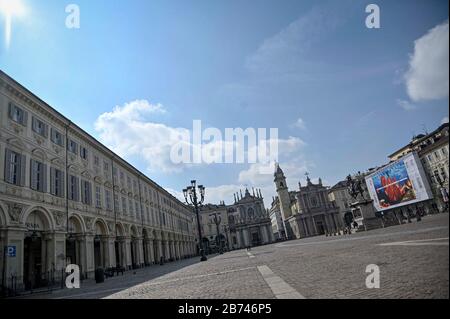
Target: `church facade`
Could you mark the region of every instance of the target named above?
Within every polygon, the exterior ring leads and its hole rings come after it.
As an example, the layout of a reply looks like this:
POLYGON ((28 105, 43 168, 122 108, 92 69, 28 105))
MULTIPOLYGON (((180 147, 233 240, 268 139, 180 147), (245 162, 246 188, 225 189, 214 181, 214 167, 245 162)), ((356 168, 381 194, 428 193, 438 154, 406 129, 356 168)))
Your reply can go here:
POLYGON ((307 176, 307 186, 302 186, 299 182, 299 187, 298 191, 289 191, 286 182, 286 178, 281 167, 277 164, 274 175, 274 181, 278 196, 273 200, 271 211, 275 212, 280 211, 285 230, 285 234, 288 239, 294 239, 327 234, 336 234, 342 227, 342 223, 339 217, 339 210, 334 203, 329 200, 328 193, 328 188, 323 185, 321 180, 316 184, 312 183, 311 179, 307 176))
POLYGON ((216 246, 221 240, 225 241, 224 245, 228 250, 232 250, 269 244, 275 241, 268 211, 264 207, 263 197, 260 190, 252 190, 252 194, 247 188, 243 195, 242 190, 234 194, 234 201, 232 205, 227 205, 223 202, 219 205, 204 205, 201 209, 201 219, 203 240, 207 247, 216 246), (220 216, 220 221, 219 225, 216 224, 220 216))

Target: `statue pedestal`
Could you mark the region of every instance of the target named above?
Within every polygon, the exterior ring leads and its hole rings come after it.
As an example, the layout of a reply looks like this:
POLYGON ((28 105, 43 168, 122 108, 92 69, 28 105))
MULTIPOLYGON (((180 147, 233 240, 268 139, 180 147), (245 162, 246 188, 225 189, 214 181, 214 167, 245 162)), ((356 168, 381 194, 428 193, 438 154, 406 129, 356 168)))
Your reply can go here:
POLYGON ((368 199, 361 199, 354 202, 350 204, 354 219, 354 221, 358 223, 358 231, 365 231, 373 229, 380 228, 384 227, 381 219, 376 216, 376 212, 372 204, 374 200, 368 199))

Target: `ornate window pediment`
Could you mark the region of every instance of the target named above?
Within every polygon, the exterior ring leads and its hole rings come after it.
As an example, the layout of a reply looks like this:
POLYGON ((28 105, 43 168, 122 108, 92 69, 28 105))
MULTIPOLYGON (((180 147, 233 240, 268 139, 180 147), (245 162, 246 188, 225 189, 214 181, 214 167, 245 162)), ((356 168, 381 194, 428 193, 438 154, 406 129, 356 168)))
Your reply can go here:
POLYGON ((58 158, 53 158, 51 161, 52 164, 57 166, 62 167, 64 166, 64 164, 62 160, 58 158))
POLYGON ((89 171, 85 170, 87 171, 83 171, 81 174, 81 176, 86 177, 84 178, 90 179, 92 178, 91 173, 90 175, 89 171))
POLYGON ((103 184, 103 180, 102 177, 98 176, 95 176, 94 179, 95 182, 101 184, 103 184))
POLYGON ((27 148, 26 144, 21 141, 20 139, 15 138, 11 138, 7 140, 8 145, 17 148, 15 149, 23 150, 27 150, 27 148))
POLYGON ((74 174, 78 174, 80 171, 80 170, 79 166, 72 164, 73 165, 69 165, 68 169, 70 173, 74 174))
POLYGON ((33 157, 43 160, 41 161, 45 161, 47 158, 46 153, 42 150, 38 148, 35 149, 31 152, 33 156, 33 157))

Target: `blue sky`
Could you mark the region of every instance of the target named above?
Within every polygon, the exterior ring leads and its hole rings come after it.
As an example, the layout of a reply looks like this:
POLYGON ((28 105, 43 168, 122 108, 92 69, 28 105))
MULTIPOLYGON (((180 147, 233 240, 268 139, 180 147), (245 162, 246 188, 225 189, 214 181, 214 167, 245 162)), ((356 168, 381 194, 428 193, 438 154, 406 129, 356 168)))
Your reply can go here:
MULTIPOLYGON (((66 116, 128 160, 161 185, 178 192, 194 177, 207 186, 209 201, 231 201, 236 188, 243 185, 261 187, 267 199, 274 194, 272 176, 258 176, 256 168, 246 164, 225 164, 189 166, 174 169, 168 163, 167 147, 172 141, 166 136, 176 128, 192 129, 192 120, 201 119, 204 125, 223 129, 230 127, 279 128, 279 138, 287 144, 281 148, 280 163, 288 177, 289 185, 294 188, 307 170, 314 179, 320 177, 330 185, 344 178, 347 174, 385 163, 388 154, 410 141, 411 137, 427 128, 430 132, 448 118, 448 1, 310 1, 304 0, 262 1, 158 1, 138 0, 116 1, 70 1, 80 6, 81 29, 66 29, 66 2, 53 0, 22 0, 27 9, 26 15, 13 20, 11 45, 7 48, 4 41, 0 44, 0 68, 66 116), (381 29, 365 28, 365 6, 375 2, 381 9, 381 29), (135 138, 134 134, 144 135, 143 139, 135 138)), ((0 14, 0 33, 4 37, 4 17, 0 14)))

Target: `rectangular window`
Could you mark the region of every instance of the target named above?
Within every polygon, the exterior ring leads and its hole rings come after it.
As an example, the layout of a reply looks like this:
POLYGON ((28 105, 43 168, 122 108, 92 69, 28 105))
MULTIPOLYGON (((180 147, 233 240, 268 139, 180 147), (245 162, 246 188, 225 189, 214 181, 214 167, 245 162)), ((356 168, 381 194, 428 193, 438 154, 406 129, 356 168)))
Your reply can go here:
POLYGON ((111 204, 111 192, 109 190, 105 189, 105 196, 106 208, 107 210, 111 210, 112 209, 111 204))
POLYGON ((68 146, 68 151, 69 151, 74 154, 78 154, 78 145, 75 141, 71 140, 69 140, 68 144, 67 148, 68 146))
POLYGON ((133 205, 131 199, 129 199, 128 203, 129 205, 130 215, 133 215, 133 205))
POLYGON ((47 170, 46 169, 46 165, 40 162, 33 160, 31 160, 30 181, 30 185, 31 189, 41 192, 46 192, 46 174, 47 170))
POLYGON ((82 197, 81 200, 84 204, 89 205, 92 203, 91 196, 91 183, 87 181, 82 181, 82 194, 81 192, 82 197))
POLYGON ((12 184, 20 186, 25 186, 25 175, 26 159, 25 155, 22 155, 6 148, 5 153, 5 181, 12 184))
POLYGON ((9 103, 9 110, 8 114, 10 119, 17 123, 22 124, 20 125, 26 126, 27 124, 27 115, 28 113, 21 108, 11 103, 9 103))
POLYGON ((442 181, 446 181, 448 179, 447 172, 446 172, 444 167, 441 167, 440 169, 441 173, 442 181))
POLYGON ((60 197, 64 197, 65 190, 64 179, 64 172, 55 168, 51 167, 50 170, 50 193, 55 196, 60 197))
POLYGON ((100 161, 99 157, 95 155, 94 158, 94 164, 95 166, 99 166, 100 161))
POLYGON ((127 207, 126 198, 124 197, 122 197, 122 210, 123 214, 125 214, 126 216, 127 212, 127 207))
POLYGON ((88 156, 88 152, 87 148, 83 147, 80 147, 80 157, 83 159, 87 160, 88 156))
POLYGON ((101 188, 100 186, 96 186, 96 206, 97 208, 101 208, 102 207, 101 196, 101 188))
POLYGON ((434 154, 437 160, 440 160, 441 158, 441 157, 439 153, 440 152, 435 151, 434 154))
POLYGON ((119 197, 117 194, 114 194, 114 209, 118 212, 120 212, 119 197))
POLYGON ((109 163, 105 161, 104 160, 103 167, 104 171, 108 173, 109 173, 109 163))
POLYGON ((56 144, 60 146, 64 146, 64 144, 63 135, 58 131, 54 128, 51 128, 51 141, 56 144))
POLYGON ((43 122, 40 120, 34 117, 32 119, 32 130, 38 134, 44 137, 47 137, 48 135, 48 125, 43 122))
POLYGON ((76 177, 71 175, 69 178, 69 199, 75 201, 79 201, 79 179, 76 177))
POLYGON ((127 178, 127 187, 129 191, 132 191, 131 184, 131 179, 128 175, 127 178))
POLYGON ((135 211, 137 216, 140 215, 138 202, 135 202, 135 211))

